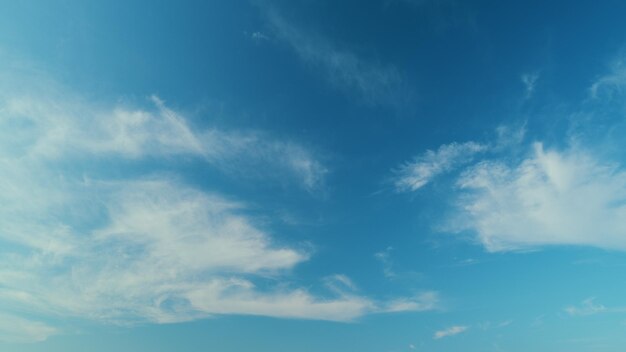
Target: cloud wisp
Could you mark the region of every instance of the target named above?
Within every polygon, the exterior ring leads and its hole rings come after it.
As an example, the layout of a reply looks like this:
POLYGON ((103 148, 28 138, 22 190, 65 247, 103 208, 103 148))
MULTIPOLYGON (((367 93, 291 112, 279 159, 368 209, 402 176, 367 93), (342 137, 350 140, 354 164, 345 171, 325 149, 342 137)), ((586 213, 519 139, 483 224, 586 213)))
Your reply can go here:
POLYGON ((407 163, 396 182, 397 190, 408 192, 418 190, 444 171, 458 170, 454 175, 453 190, 454 214, 443 227, 447 230, 455 232, 470 231, 487 250, 493 252, 531 249, 551 245, 591 246, 608 249, 626 250, 626 224, 623 220, 626 215, 626 172, 620 164, 611 161, 576 143, 563 148, 546 148, 541 142, 535 142, 528 146, 519 141, 511 145, 504 145, 499 142, 486 145, 471 143, 442 145, 437 152, 429 151, 411 163, 407 163), (479 157, 473 157, 479 151, 484 153, 479 157))
POLYGON ((466 326, 462 326, 458 325, 459 326, 454 326, 441 330, 435 332, 432 339, 436 339, 436 340, 457 335, 466 331, 470 328, 466 326))
MULTIPOLYGON (((40 341, 65 330, 57 323, 83 319, 114 324, 171 323, 227 314, 268 316, 282 318, 351 321, 367 314, 436 309, 438 296, 434 291, 413 297, 382 301, 342 289, 319 295, 291 284, 291 272, 299 264, 310 259, 312 253, 302 245, 281 243, 274 234, 249 215, 247 203, 206 188, 187 184, 177 168, 180 159, 221 170, 230 175, 252 168, 261 168, 294 180, 310 193, 320 189, 326 170, 307 149, 295 143, 273 140, 267 134, 194 128, 186 117, 168 107, 158 97, 151 97, 155 109, 135 109, 122 106, 108 107, 88 102, 54 84, 40 89, 0 89, 0 233, 0 304, 1 310, 0 339, 15 341, 40 341)), ((337 276, 334 281, 350 286, 349 277, 337 276)))
POLYGON ((626 307, 612 306, 608 307, 600 303, 597 303, 595 297, 591 297, 582 301, 579 305, 565 307, 564 311, 571 316, 589 316, 598 314, 619 313, 626 313, 626 307))
POLYGON ((440 146, 436 151, 428 150, 411 161, 404 164, 395 172, 396 176, 394 182, 396 190, 400 192, 409 191, 415 191, 423 187, 437 177, 447 172, 449 172, 470 162, 476 154, 483 152, 487 150, 487 146, 473 142, 460 143, 453 143, 440 146))
MULTIPOLYGON (((605 249, 626 251, 626 170, 620 160, 623 148, 623 103, 615 97, 621 97, 626 83, 624 58, 616 59, 608 73, 598 78, 588 89, 590 98, 574 108, 568 120, 569 125, 562 137, 564 143, 557 147, 546 146, 541 140, 526 141, 526 123, 520 128, 499 127, 494 142, 479 144, 473 142, 444 144, 437 151, 430 150, 401 166, 395 178, 396 191, 413 193, 444 173, 452 173, 451 198, 453 205, 451 213, 440 228, 450 232, 469 232, 487 250, 491 252, 525 250, 557 245, 576 246, 588 246, 605 249)), ((523 79, 528 93, 532 93, 537 77, 526 75, 523 79)))
POLYGON ((620 56, 612 62, 608 73, 601 76, 597 79, 594 82, 589 88, 589 96, 593 99, 611 99, 616 96, 622 95, 626 86, 626 59, 624 56, 620 56))
POLYGON ((277 38, 291 47, 302 61, 322 71, 331 84, 347 94, 358 96, 365 103, 375 105, 389 105, 394 106, 401 105, 406 97, 407 91, 399 71, 393 66, 380 64, 363 59, 351 51, 333 44, 328 40, 319 35, 306 31, 290 22, 275 9, 266 9, 267 19, 277 38))
POLYGON ((524 74, 521 76, 521 80, 524 85, 525 89, 525 98, 529 100, 532 96, 535 90, 537 82, 540 77, 538 73, 534 72, 535 73, 528 73, 524 74))
POLYGON ((150 110, 116 107, 109 109, 98 109, 86 103, 74 100, 51 101, 47 98, 27 96, 8 97, 2 108, 3 118, 0 122, 0 128, 19 132, 18 136, 7 136, 3 147, 10 148, 24 144, 24 140, 15 140, 24 136, 36 139, 36 143, 29 146, 27 152, 31 157, 52 159, 69 155, 80 156, 97 155, 135 160, 147 157, 164 158, 187 156, 201 159, 226 172, 250 175, 250 170, 258 170, 258 164, 268 165, 276 171, 271 173, 286 176, 297 181, 302 187, 311 192, 317 191, 322 187, 327 169, 305 148, 293 142, 276 140, 259 132, 249 132, 227 131, 214 128, 198 131, 192 128, 181 114, 165 106, 164 101, 153 95, 151 99, 157 110, 150 110))
POLYGON ((579 306, 568 306, 563 310, 572 316, 585 316, 608 312, 609 310, 603 305, 595 302, 595 298, 588 298, 583 301, 579 306))

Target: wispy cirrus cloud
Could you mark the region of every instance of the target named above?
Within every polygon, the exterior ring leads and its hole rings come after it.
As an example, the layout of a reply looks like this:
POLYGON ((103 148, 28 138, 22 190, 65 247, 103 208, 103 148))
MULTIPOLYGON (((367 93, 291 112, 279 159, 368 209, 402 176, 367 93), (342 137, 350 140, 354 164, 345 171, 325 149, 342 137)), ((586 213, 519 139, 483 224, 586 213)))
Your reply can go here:
POLYGON ((64 331, 57 322, 84 319, 116 324, 169 323, 227 314, 256 315, 285 318, 351 321, 367 314, 434 309, 438 300, 436 293, 385 301, 342 290, 331 290, 326 294, 314 294, 290 283, 290 270, 312 257, 308 246, 295 243, 287 244, 249 215, 246 201, 224 195, 212 189, 187 184, 179 173, 174 159, 181 157, 234 175, 239 169, 263 167, 273 173, 286 174, 311 192, 320 187, 326 169, 301 145, 272 139, 268 134, 194 128, 186 117, 168 107, 158 97, 152 97, 153 110, 96 104, 54 84, 29 89, 22 79, 20 88, 2 87, 0 91, 0 230, 0 302, 1 311, 0 340, 38 341, 64 331), (125 172, 131 164, 134 171, 125 172))
POLYGON ((535 72, 531 73, 527 73, 521 76, 521 80, 524 85, 525 89, 525 98, 527 99, 531 98, 535 90, 537 82, 538 81, 540 77, 539 73, 535 72))
POLYGON ((433 339, 441 339, 443 338, 452 336, 457 335, 466 331, 470 328, 470 327, 457 325, 458 326, 453 326, 442 330, 436 331, 433 336, 433 339))
POLYGON ((186 118, 179 113, 167 107, 161 99, 155 96, 150 98, 155 105, 155 110, 142 109, 119 106, 108 109, 96 108, 77 99, 52 100, 48 97, 22 95, 7 97, 1 109, 4 117, 0 122, 0 127, 18 134, 6 137, 4 146, 18 152, 18 148, 25 143, 22 137, 36 138, 35 143, 20 151, 36 158, 54 159, 62 155, 95 155, 124 158, 134 160, 146 157, 164 157, 187 156, 206 161, 224 171, 241 175, 255 174, 266 177, 273 175, 294 179, 308 191, 318 191, 323 184, 327 169, 312 153, 302 146, 292 142, 276 140, 260 132, 227 131, 216 128, 202 130, 192 129, 186 118), (265 175, 259 168, 259 164, 269 165, 275 170, 265 175))
POLYGON ((472 161, 473 157, 477 154, 486 151, 489 147, 475 142, 467 142, 465 143, 453 143, 440 146, 437 150, 429 150, 402 165, 399 169, 394 172, 396 175, 394 180, 394 184, 397 191, 415 191, 423 187, 436 177, 447 172, 451 171, 472 161))
POLYGON ((564 309, 569 315, 576 316, 586 316, 591 315, 608 312, 610 310, 603 305, 595 302, 595 298, 588 298, 583 301, 579 306, 569 306, 564 309))
POLYGON ((398 69, 391 65, 385 65, 362 58, 353 52, 330 41, 322 36, 299 27, 285 17, 276 8, 270 8, 265 10, 268 21, 275 34, 276 38, 289 45, 304 62, 322 71, 327 80, 334 86, 348 94, 358 96, 364 103, 376 105, 390 105, 394 106, 401 105, 409 95, 402 78, 401 74, 398 69))
POLYGON ((570 305, 563 310, 571 316, 587 316, 599 314, 618 313, 626 313, 626 307, 622 306, 606 306, 603 304, 597 302, 595 297, 591 297, 584 300, 578 305, 570 305))
POLYGON ((589 88, 589 94, 592 99, 610 99, 616 96, 623 94, 626 87, 626 59, 623 54, 614 59, 610 65, 609 72, 596 79, 589 88))
POLYGON ((396 275, 393 269, 393 264, 390 258, 393 247, 388 247, 384 250, 379 252, 374 253, 374 258, 382 264, 383 268, 383 273, 385 277, 390 279, 395 277, 396 275))
POLYGON ((451 196, 454 207, 440 229, 446 231, 471 233, 489 252, 523 250, 556 245, 590 246, 607 249, 626 250, 626 176, 626 172, 617 152, 624 149, 620 133, 623 129, 622 119, 614 117, 614 111, 620 111, 622 104, 613 97, 621 93, 622 81, 621 60, 610 72, 596 81, 589 90, 593 99, 576 107, 570 118, 570 128, 562 135, 563 143, 559 146, 547 146, 542 141, 525 141, 526 123, 521 128, 499 127, 494 141, 468 148, 468 144, 444 144, 436 151, 428 151, 404 165, 396 175, 396 190, 409 192, 418 190, 437 176, 447 172, 452 173, 451 196))

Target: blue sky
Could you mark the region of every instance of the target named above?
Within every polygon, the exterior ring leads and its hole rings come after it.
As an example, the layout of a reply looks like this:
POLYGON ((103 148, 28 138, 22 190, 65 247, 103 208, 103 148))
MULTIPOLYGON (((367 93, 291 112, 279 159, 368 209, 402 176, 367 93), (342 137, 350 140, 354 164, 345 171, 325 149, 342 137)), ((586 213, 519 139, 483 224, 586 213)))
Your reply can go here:
POLYGON ((257 1, 194 2, 128 1, 17 1, 0 4, 0 349, 10 351, 280 351, 619 351, 626 342, 626 286, 620 282, 626 262, 626 32, 623 22, 626 5, 620 2, 525 2, 430 0, 326 1, 257 1))

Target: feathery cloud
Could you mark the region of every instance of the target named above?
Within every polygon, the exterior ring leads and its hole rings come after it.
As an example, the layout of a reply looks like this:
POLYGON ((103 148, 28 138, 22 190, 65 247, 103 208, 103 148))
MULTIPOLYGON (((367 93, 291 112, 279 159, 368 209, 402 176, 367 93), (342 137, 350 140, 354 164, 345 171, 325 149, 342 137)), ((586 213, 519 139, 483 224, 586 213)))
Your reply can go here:
POLYGON ((609 311, 605 306, 601 304, 595 303, 595 298, 588 298, 583 301, 580 306, 569 306, 564 309, 569 315, 576 316, 583 316, 592 315, 609 311))
POLYGON ((318 68, 324 72, 327 79, 337 88, 349 94, 357 94, 365 103, 377 105, 400 105, 407 94, 400 72, 394 67, 390 65, 383 65, 365 60, 347 49, 338 47, 319 35, 305 31, 290 22, 275 9, 266 9, 268 21, 275 33, 276 38, 288 44, 304 62, 318 68))
POLYGON ((465 332, 470 327, 464 326, 453 326, 442 330, 436 331, 433 337, 433 339, 439 339, 447 337, 452 336, 465 332))
POLYGON ((396 190, 401 192, 408 191, 415 191, 423 187, 430 182, 436 177, 440 175, 453 170, 471 161, 476 154, 487 150, 487 146, 473 142, 467 142, 462 144, 454 143, 440 146, 436 151, 428 150, 424 153, 414 158, 414 160, 404 164, 396 171, 395 184, 396 190))
POLYGON ((462 214, 458 220, 464 228, 474 230, 480 240, 489 251, 511 250, 551 244, 587 245, 604 248, 626 250, 626 223, 622 220, 626 214, 626 173, 615 164, 601 161, 586 151, 574 148, 561 151, 544 149, 542 144, 535 142, 532 154, 518 162, 510 164, 503 161, 493 160, 483 161, 465 170, 456 183, 465 192, 458 200, 462 214))
POLYGON ((626 86, 626 58, 623 56, 618 56, 611 64, 608 73, 603 75, 596 79, 589 89, 589 94, 592 99, 606 98, 610 99, 618 95, 622 95, 626 86))
MULTIPOLYGON (((293 143, 274 140, 261 133, 245 133, 215 129, 198 130, 181 114, 169 108, 158 97, 151 97, 156 109, 132 109, 122 106, 108 107, 89 102, 55 85, 27 89, 21 79, 22 88, 0 88, 0 227, 0 303, 2 307, 0 339, 38 341, 63 331, 57 324, 60 320, 85 319, 124 325, 140 323, 169 323, 225 314, 262 315, 269 317, 350 321, 367 314, 434 309, 438 300, 437 293, 387 301, 380 301, 343 290, 321 295, 290 285, 289 274, 291 269, 310 258, 311 253, 294 244, 279 243, 275 235, 255 222, 248 214, 246 203, 204 188, 188 185, 178 173, 172 157, 184 156, 194 162, 222 170, 229 174, 259 166, 274 173, 286 173, 310 191, 320 188, 326 169, 303 147, 293 143), (133 171, 123 172, 130 165, 133 171)), ((351 283, 347 277, 336 276, 345 286, 351 283)))
POLYGON ((536 86, 537 81, 539 78, 539 74, 535 72, 533 73, 527 73, 522 75, 521 78, 522 83, 524 84, 526 96, 527 99, 532 97, 533 94, 536 86))

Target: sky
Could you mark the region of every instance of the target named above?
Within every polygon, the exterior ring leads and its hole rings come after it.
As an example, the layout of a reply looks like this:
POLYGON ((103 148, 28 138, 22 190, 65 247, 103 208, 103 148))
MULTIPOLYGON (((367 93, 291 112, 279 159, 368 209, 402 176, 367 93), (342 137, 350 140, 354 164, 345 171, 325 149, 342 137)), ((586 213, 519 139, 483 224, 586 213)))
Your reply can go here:
POLYGON ((0 6, 0 350, 33 352, 114 351, 326 352, 495 351, 622 351, 626 340, 626 138, 626 2, 598 1, 323 0, 103 1, 1 1, 0 6))

